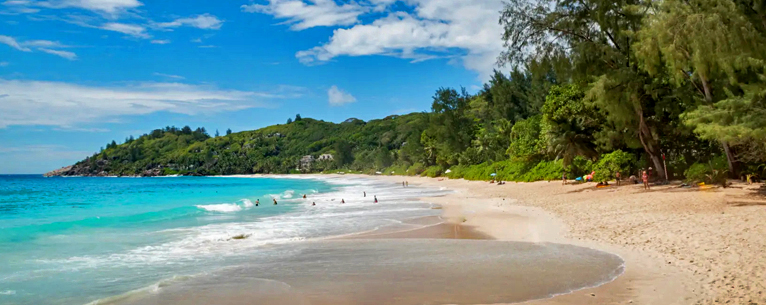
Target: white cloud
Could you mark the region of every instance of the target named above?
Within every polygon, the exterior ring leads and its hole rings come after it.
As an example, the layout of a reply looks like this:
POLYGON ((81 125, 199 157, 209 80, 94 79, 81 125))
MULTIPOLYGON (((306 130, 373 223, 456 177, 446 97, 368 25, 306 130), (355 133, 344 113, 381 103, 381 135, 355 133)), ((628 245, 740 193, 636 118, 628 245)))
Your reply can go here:
POLYGON ((159 23, 155 25, 161 28, 176 28, 182 26, 188 26, 197 28, 202 29, 208 29, 217 30, 221 28, 223 21, 219 19, 215 16, 208 14, 204 14, 194 17, 184 18, 180 18, 175 20, 171 22, 159 23))
POLYGON ((146 31, 145 27, 139 25, 131 24, 117 23, 114 22, 110 23, 106 23, 99 28, 106 30, 113 31, 129 35, 134 37, 147 39, 151 37, 146 31))
POLYGON ((156 72, 152 75, 158 76, 175 79, 185 79, 185 77, 177 75, 167 74, 165 74, 156 72))
POLYGON ((102 121, 128 115, 140 115, 164 111, 192 115, 215 112, 234 111, 248 108, 265 106, 257 99, 280 98, 278 95, 260 92, 225 90, 209 87, 177 83, 140 83, 119 87, 108 87, 86 86, 60 82, 10 80, 0 80, 0 119, 0 128, 12 125, 43 125, 63 127, 69 127, 84 123, 102 121))
POLYGON ((301 0, 268 0, 269 3, 265 5, 256 4, 244 5, 241 7, 244 12, 268 14, 280 19, 289 19, 285 22, 292 25, 290 29, 297 30, 301 30, 313 27, 322 26, 351 25, 357 23, 359 16, 370 10, 370 8, 361 5, 353 1, 339 5, 333 0, 310 0, 311 4, 301 0))
POLYGON ((337 86, 333 85, 328 91, 328 98, 330 106, 340 106, 346 104, 355 102, 357 99, 350 94, 339 89, 337 86))
POLYGON ((34 40, 19 42, 15 38, 7 36, 0 35, 0 42, 8 45, 18 50, 26 52, 30 52, 32 51, 30 47, 36 47, 38 51, 59 56, 70 60, 74 60, 78 57, 75 53, 67 51, 57 50, 52 48, 67 48, 68 46, 61 44, 62 43, 46 40, 34 40))
POLYGON ((38 50, 49 54, 56 55, 69 60, 74 60, 78 57, 75 53, 67 51, 49 49, 45 48, 39 48, 38 50))
POLYGON ((198 39, 194 39, 189 42, 198 43, 202 43, 202 39, 200 38, 196 38, 198 39))
POLYGON ((21 45, 12 37, 1 35, 0 36, 0 43, 5 44, 20 51, 29 52, 32 50, 28 48, 21 45))
POLYGON ((6 62, 2 61, 4 62, 0 62, 0 67, 5 67, 9 65, 9 64, 10 63, 6 62))
POLYGON ((78 8, 109 15, 114 16, 118 15, 132 9, 134 9, 143 5, 140 1, 136 0, 58 0, 38 1, 16 0, 9 0, 2 3, 7 6, 24 7, 28 7, 33 6, 53 9, 72 8, 78 8))
POLYGON ((363 56, 378 55, 400 57, 416 62, 438 58, 452 58, 451 62, 457 62, 467 69, 474 71, 486 80, 496 66, 496 58, 503 49, 502 40, 503 29, 498 23, 499 13, 503 7, 503 0, 402 0, 409 7, 405 10, 398 10, 398 6, 391 6, 397 0, 367 0, 349 1, 343 5, 338 5, 335 0, 272 0, 266 5, 255 5, 244 6, 245 11, 263 13, 287 20, 295 31, 317 26, 339 26, 326 43, 307 50, 297 52, 296 56, 303 64, 318 64, 343 56, 363 56), (374 19, 363 24, 358 21, 362 15, 374 19))
POLYGON ((171 43, 171 41, 169 40, 152 40, 151 43, 154 44, 160 44, 162 45, 171 43))

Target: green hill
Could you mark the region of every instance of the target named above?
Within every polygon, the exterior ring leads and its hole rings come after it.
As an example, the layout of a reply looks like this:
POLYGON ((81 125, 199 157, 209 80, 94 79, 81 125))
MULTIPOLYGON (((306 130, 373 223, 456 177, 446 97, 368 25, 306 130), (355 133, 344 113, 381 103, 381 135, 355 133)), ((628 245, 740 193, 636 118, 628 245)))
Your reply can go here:
POLYGON ((75 164, 68 170, 58 173, 62 175, 106 176, 206 175, 269 173, 285 173, 294 172, 303 156, 310 155, 317 157, 322 154, 333 154, 333 160, 313 162, 311 167, 303 170, 319 171, 343 167, 361 170, 377 166, 382 169, 391 165, 396 160, 419 161, 409 160, 409 156, 421 155, 420 136, 427 124, 428 115, 422 112, 365 122, 357 119, 349 119, 339 124, 298 117, 293 122, 211 138, 201 127, 194 131, 188 127, 180 129, 173 127, 158 129, 119 145, 113 142, 100 152, 75 164))

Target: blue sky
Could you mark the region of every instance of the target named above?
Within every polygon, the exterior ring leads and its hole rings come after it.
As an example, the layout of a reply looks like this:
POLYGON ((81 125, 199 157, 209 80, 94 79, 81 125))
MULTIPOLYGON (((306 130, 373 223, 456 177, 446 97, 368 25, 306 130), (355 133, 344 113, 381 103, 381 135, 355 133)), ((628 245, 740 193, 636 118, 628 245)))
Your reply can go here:
POLYGON ((488 77, 502 48, 501 29, 497 22, 501 0, 247 0, 208 1, 104 0, 5 0, 0 3, 0 174, 41 173, 81 160, 115 138, 118 142, 130 135, 139 135, 167 125, 204 127, 212 133, 217 129, 249 130, 284 122, 294 114, 337 122, 353 117, 365 120, 429 109, 433 93, 440 87, 465 87, 475 91, 488 77))

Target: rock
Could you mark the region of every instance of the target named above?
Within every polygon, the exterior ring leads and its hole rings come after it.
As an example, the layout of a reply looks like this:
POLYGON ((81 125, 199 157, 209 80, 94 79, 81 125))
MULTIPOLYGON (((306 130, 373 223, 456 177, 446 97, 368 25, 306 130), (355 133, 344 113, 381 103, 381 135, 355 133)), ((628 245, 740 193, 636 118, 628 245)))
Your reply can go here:
POLYGON ((72 170, 73 166, 67 166, 56 170, 43 174, 44 177, 47 177, 60 176, 64 175, 68 172, 72 170))

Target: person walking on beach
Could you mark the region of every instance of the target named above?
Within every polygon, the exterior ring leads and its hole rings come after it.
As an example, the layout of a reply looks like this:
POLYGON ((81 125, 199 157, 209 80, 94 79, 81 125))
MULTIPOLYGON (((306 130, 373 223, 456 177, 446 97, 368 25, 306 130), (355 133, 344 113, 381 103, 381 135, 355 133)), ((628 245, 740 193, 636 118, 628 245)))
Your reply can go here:
POLYGON ((562 185, 566 185, 567 183, 566 177, 566 173, 564 170, 562 173, 562 185))
POLYGON ((619 186, 621 182, 621 178, 620 173, 618 170, 615 174, 616 184, 617 185, 619 186))
POLYGON ((273 204, 276 205, 278 204, 276 199, 274 197, 273 199, 273 204))
POLYGON ((643 186, 644 184, 644 189, 648 190, 650 189, 649 184, 649 177, 647 173, 647 171, 643 171, 642 176, 643 186))

